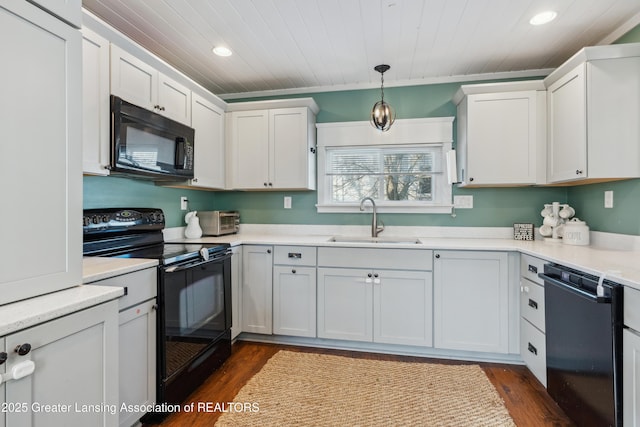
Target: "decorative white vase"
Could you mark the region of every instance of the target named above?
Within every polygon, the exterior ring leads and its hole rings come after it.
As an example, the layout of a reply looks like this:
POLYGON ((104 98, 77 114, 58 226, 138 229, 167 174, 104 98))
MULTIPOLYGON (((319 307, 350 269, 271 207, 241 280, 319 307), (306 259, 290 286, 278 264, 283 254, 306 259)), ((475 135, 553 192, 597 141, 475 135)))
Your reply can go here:
POLYGON ((199 219, 197 216, 197 211, 188 212, 185 216, 185 220, 187 224, 185 231, 185 237, 191 239, 200 238, 203 232, 200 226, 199 219))

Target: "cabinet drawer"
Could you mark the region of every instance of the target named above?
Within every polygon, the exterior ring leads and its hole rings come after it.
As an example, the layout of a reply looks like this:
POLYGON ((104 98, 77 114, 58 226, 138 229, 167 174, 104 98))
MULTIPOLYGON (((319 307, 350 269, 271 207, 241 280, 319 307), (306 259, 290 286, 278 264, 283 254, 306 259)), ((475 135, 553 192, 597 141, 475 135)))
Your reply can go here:
POLYGON ((316 248, 308 246, 274 246, 274 264, 279 265, 291 265, 312 266, 316 266, 316 248))
POLYGON ((624 324, 629 327, 637 331, 640 331, 640 291, 628 287, 624 287, 624 324))
POLYGON ((544 287, 523 278, 521 279, 520 300, 520 304, 521 316, 528 320, 533 325, 545 333, 545 308, 544 287))
POLYGON ((537 258, 528 255, 522 254, 521 257, 520 267, 521 269, 521 276, 526 278, 534 282, 543 285, 543 280, 538 277, 538 273, 544 273, 544 265, 547 261, 537 258))
POLYGON ((547 386, 546 377, 546 342, 545 335, 524 319, 521 319, 521 335, 520 339, 521 349, 521 355, 526 365, 534 375, 545 387, 547 386))
POLYGON ((119 310, 121 311, 126 308, 130 307, 139 303, 156 297, 157 293, 157 268, 153 267, 113 277, 90 283, 89 285, 114 286, 126 288, 125 293, 118 301, 119 310))
POLYGON ((336 248, 320 247, 318 250, 318 265, 330 267, 390 269, 403 270, 417 270, 428 271, 432 270, 433 262, 432 258, 433 254, 433 250, 411 249, 390 249, 360 248, 336 248))

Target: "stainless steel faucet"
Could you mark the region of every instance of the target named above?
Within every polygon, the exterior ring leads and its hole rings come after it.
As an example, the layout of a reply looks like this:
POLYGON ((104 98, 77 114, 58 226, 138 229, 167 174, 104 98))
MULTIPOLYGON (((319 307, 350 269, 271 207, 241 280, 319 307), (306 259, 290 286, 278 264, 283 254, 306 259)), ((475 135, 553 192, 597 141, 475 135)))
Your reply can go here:
POLYGON ((364 211, 364 205, 366 201, 370 201, 372 206, 372 220, 371 233, 371 237, 374 238, 378 237, 378 234, 384 230, 384 225, 378 227, 377 220, 377 210, 376 205, 374 201, 371 197, 366 197, 361 200, 360 206, 360 211, 364 211))

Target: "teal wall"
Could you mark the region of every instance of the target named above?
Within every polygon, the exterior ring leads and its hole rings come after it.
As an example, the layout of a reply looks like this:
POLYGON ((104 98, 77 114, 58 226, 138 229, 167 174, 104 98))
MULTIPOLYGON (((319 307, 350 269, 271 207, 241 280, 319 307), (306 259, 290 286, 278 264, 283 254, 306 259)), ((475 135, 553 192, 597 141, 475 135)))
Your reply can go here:
MULTIPOLYGON (((541 223, 540 211, 545 203, 556 201, 570 203, 575 206, 577 216, 587 221, 593 230, 640 235, 640 216, 634 214, 640 207, 640 180, 572 187, 469 189, 460 189, 454 186, 454 194, 469 194, 474 196, 474 209, 458 210, 455 218, 445 214, 381 214, 381 220, 387 225, 456 226, 510 226, 515 222, 531 222, 537 225, 541 223), (603 192, 606 188, 614 191, 614 209, 603 209, 603 192)), ((245 223, 304 224, 331 224, 364 225, 370 222, 369 216, 358 214, 318 214, 315 208, 317 192, 211 192, 158 187, 151 183, 115 177, 84 177, 84 208, 116 206, 146 206, 162 208, 166 213, 168 227, 183 225, 184 212, 179 210, 179 197, 184 196, 190 198, 190 210, 237 209, 241 214, 241 221, 245 223), (292 197, 292 209, 283 209, 284 195, 292 197)), ((451 99, 461 83, 385 88, 385 98, 396 110, 398 119, 407 118, 456 116, 456 108, 451 99)), ((321 108, 317 118, 318 123, 368 120, 369 109, 379 98, 379 89, 372 89, 280 96, 276 98, 312 96, 321 108)), ((640 41, 640 25, 620 39, 619 43, 640 41)))
POLYGON ((152 182, 111 176, 107 177, 84 176, 83 204, 85 209, 112 207, 145 207, 160 208, 165 212, 167 227, 185 226, 184 217, 185 212, 180 210, 180 197, 185 196, 189 199, 189 210, 210 210, 215 209, 213 193, 206 191, 202 191, 168 188, 157 186, 152 182))

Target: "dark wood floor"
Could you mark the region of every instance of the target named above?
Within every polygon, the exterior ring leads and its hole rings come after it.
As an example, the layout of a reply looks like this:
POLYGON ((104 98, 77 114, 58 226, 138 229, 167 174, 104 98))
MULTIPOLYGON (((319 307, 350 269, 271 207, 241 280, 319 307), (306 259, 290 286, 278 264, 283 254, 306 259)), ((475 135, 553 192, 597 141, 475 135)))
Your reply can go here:
MULTIPOLYGON (((234 397, 246 382, 259 371, 269 358, 281 349, 297 351, 345 355, 351 357, 384 360, 430 362, 459 364, 464 362, 401 356, 321 349, 246 342, 236 342, 233 347, 232 355, 219 370, 214 373, 203 385, 190 396, 187 402, 210 402, 215 403, 232 402, 234 397)), ((487 376, 503 399, 516 425, 525 427, 558 426, 574 426, 549 396, 544 388, 524 366, 483 363, 478 363, 484 370, 487 376)), ((189 413, 181 412, 169 416, 160 426, 164 427, 201 426, 212 426, 221 413, 189 413)))

